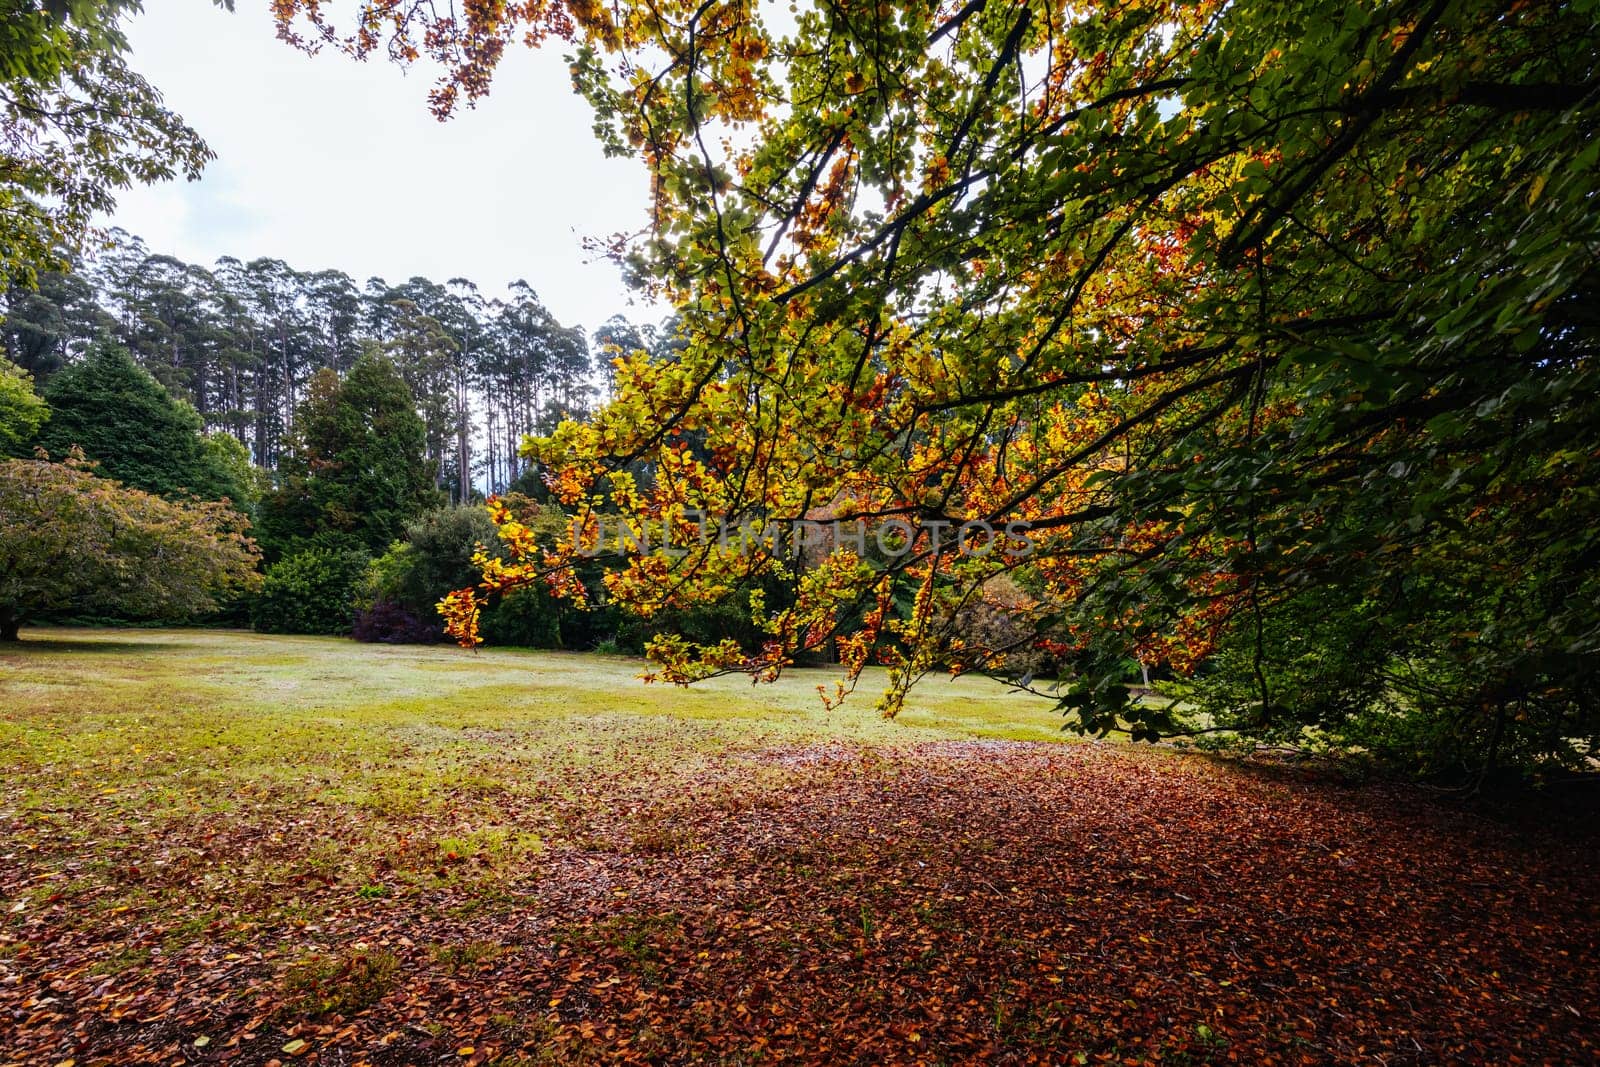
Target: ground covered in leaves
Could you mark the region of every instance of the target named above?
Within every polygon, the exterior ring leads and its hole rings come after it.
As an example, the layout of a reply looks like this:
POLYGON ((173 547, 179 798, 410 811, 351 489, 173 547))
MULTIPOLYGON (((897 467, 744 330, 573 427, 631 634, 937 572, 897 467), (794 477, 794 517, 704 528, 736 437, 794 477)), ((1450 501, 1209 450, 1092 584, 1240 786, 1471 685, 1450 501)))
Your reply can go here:
POLYGON ((636 686, 631 663, 592 657, 397 649, 225 633, 57 631, 0 656, 0 1063, 1146 1063, 1590 1063, 1600 1060, 1600 900, 1594 840, 1571 822, 1509 821, 1416 791, 1115 745, 1051 743, 1049 710, 962 684, 927 691, 902 723, 879 723, 865 706, 822 715, 805 676, 759 692, 729 684, 686 693, 636 686))

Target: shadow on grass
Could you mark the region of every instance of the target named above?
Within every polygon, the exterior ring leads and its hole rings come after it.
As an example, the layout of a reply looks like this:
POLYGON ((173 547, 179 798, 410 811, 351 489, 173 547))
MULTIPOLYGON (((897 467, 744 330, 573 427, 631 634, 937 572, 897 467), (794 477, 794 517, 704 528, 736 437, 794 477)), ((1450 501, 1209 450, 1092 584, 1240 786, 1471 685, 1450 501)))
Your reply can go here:
POLYGON ((20 641, 0 643, 0 655, 40 652, 62 654, 125 654, 165 652, 197 648, 194 642, 166 640, 137 641, 93 638, 31 637, 24 631, 20 641))
POLYGON ((1583 843, 1590 849, 1600 849, 1600 769, 1547 772, 1539 775, 1507 768, 1484 778, 1466 768, 1421 780, 1401 775, 1378 764, 1330 755, 1305 755, 1272 751, 1242 756, 1190 751, 1186 758, 1203 760, 1236 775, 1289 788, 1332 786, 1347 788, 1352 796, 1402 797, 1443 811, 1466 812, 1510 828, 1530 839, 1555 839, 1583 843))

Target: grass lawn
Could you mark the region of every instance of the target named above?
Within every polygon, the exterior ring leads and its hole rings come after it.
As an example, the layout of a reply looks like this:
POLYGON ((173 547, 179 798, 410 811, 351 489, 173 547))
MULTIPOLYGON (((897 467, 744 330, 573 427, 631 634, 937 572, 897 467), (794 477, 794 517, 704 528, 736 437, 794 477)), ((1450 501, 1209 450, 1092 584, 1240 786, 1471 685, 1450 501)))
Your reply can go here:
POLYGON ((872 712, 873 678, 844 709, 824 713, 814 691, 833 674, 798 671, 773 687, 723 680, 686 690, 640 684, 638 662, 585 655, 378 646, 220 631, 34 630, 0 655, 0 1036, 0 1063, 554 1063, 1593 1062, 1600 1058, 1600 886, 1592 837, 1503 825, 1393 785, 1355 787, 1154 749, 1061 741, 1052 707, 978 680, 930 681, 894 723, 872 712))

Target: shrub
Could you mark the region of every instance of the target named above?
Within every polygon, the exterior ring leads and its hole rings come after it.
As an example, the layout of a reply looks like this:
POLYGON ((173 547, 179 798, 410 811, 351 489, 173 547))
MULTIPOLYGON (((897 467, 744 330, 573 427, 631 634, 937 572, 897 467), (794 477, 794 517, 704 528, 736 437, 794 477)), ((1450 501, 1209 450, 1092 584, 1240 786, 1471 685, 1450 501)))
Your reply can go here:
POLYGON ((260 632, 304 634, 346 634, 351 630, 354 599, 363 583, 370 561, 364 552, 310 549, 281 561, 269 569, 252 611, 254 627, 260 632))
POLYGON ((499 545, 497 531, 484 508, 477 506, 461 506, 432 510, 406 526, 404 541, 391 546, 374 570, 383 587, 373 590, 379 596, 391 599, 420 617, 436 616, 435 606, 448 592, 481 582, 481 574, 471 561, 480 543, 492 553, 499 545))
POLYGON ((450 591, 478 583, 482 576, 471 560, 480 543, 492 551, 498 544, 497 530, 482 507, 462 506, 432 510, 406 527, 406 540, 393 542, 385 553, 372 561, 358 599, 358 639, 402 643, 430 643, 443 638, 443 624, 435 606, 450 591))
POLYGON ((355 613, 352 634, 357 641, 396 644, 428 644, 438 642, 442 637, 441 626, 436 619, 422 619, 404 607, 390 600, 379 600, 355 613))
POLYGON ((480 622, 480 632, 487 644, 535 648, 568 648, 563 639, 561 622, 564 615, 576 613, 571 608, 556 602, 543 588, 529 587, 509 593, 483 612, 480 622))
POLYGON ((732 638, 747 652, 756 652, 766 636, 750 622, 748 609, 731 600, 664 610, 645 620, 632 615, 622 616, 614 638, 617 647, 626 654, 641 655, 647 643, 661 633, 679 634, 697 644, 711 646, 732 638))
MULTIPOLYGON (((491 554, 503 551, 495 526, 482 506, 462 506, 432 511, 407 527, 405 542, 398 542, 372 565, 367 593, 373 603, 390 599, 420 620, 430 622, 438 618, 435 606, 450 591, 478 584, 483 576, 471 559, 481 543, 491 554)), ((620 621, 615 612, 604 607, 583 611, 550 596, 541 585, 509 592, 484 610, 479 631, 487 644, 540 648, 590 648, 604 638, 617 635, 620 621)), ((557 508, 543 507, 525 498, 509 495, 504 498, 524 522, 537 529, 543 538, 560 536, 568 521, 557 508)), ((600 568, 597 564, 581 569, 580 575, 597 601, 601 599, 600 568)))

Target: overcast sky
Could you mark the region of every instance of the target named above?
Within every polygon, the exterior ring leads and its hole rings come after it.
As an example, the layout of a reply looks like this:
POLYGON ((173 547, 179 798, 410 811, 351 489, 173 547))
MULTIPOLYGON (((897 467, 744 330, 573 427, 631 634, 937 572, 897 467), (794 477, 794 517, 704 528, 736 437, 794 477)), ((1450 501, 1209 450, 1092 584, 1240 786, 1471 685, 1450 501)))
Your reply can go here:
POLYGON ((419 274, 441 282, 461 275, 495 297, 514 279, 526 279, 562 323, 592 329, 618 311, 637 322, 659 322, 662 309, 630 301, 616 268, 583 252, 581 238, 639 229, 645 218, 648 184, 637 161, 604 158, 592 133, 590 108, 572 92, 559 41, 542 53, 517 48, 503 61, 492 96, 441 125, 426 108, 433 73, 420 67, 407 73, 376 59, 362 65, 332 52, 310 58, 275 40, 266 0, 240 0, 231 15, 202 0, 146 0, 146 11, 128 23, 134 64, 218 153, 198 183, 177 182, 126 191, 111 222, 143 237, 151 249, 208 265, 221 255, 278 257, 300 270, 340 268, 362 284, 375 274, 395 283, 419 274))

